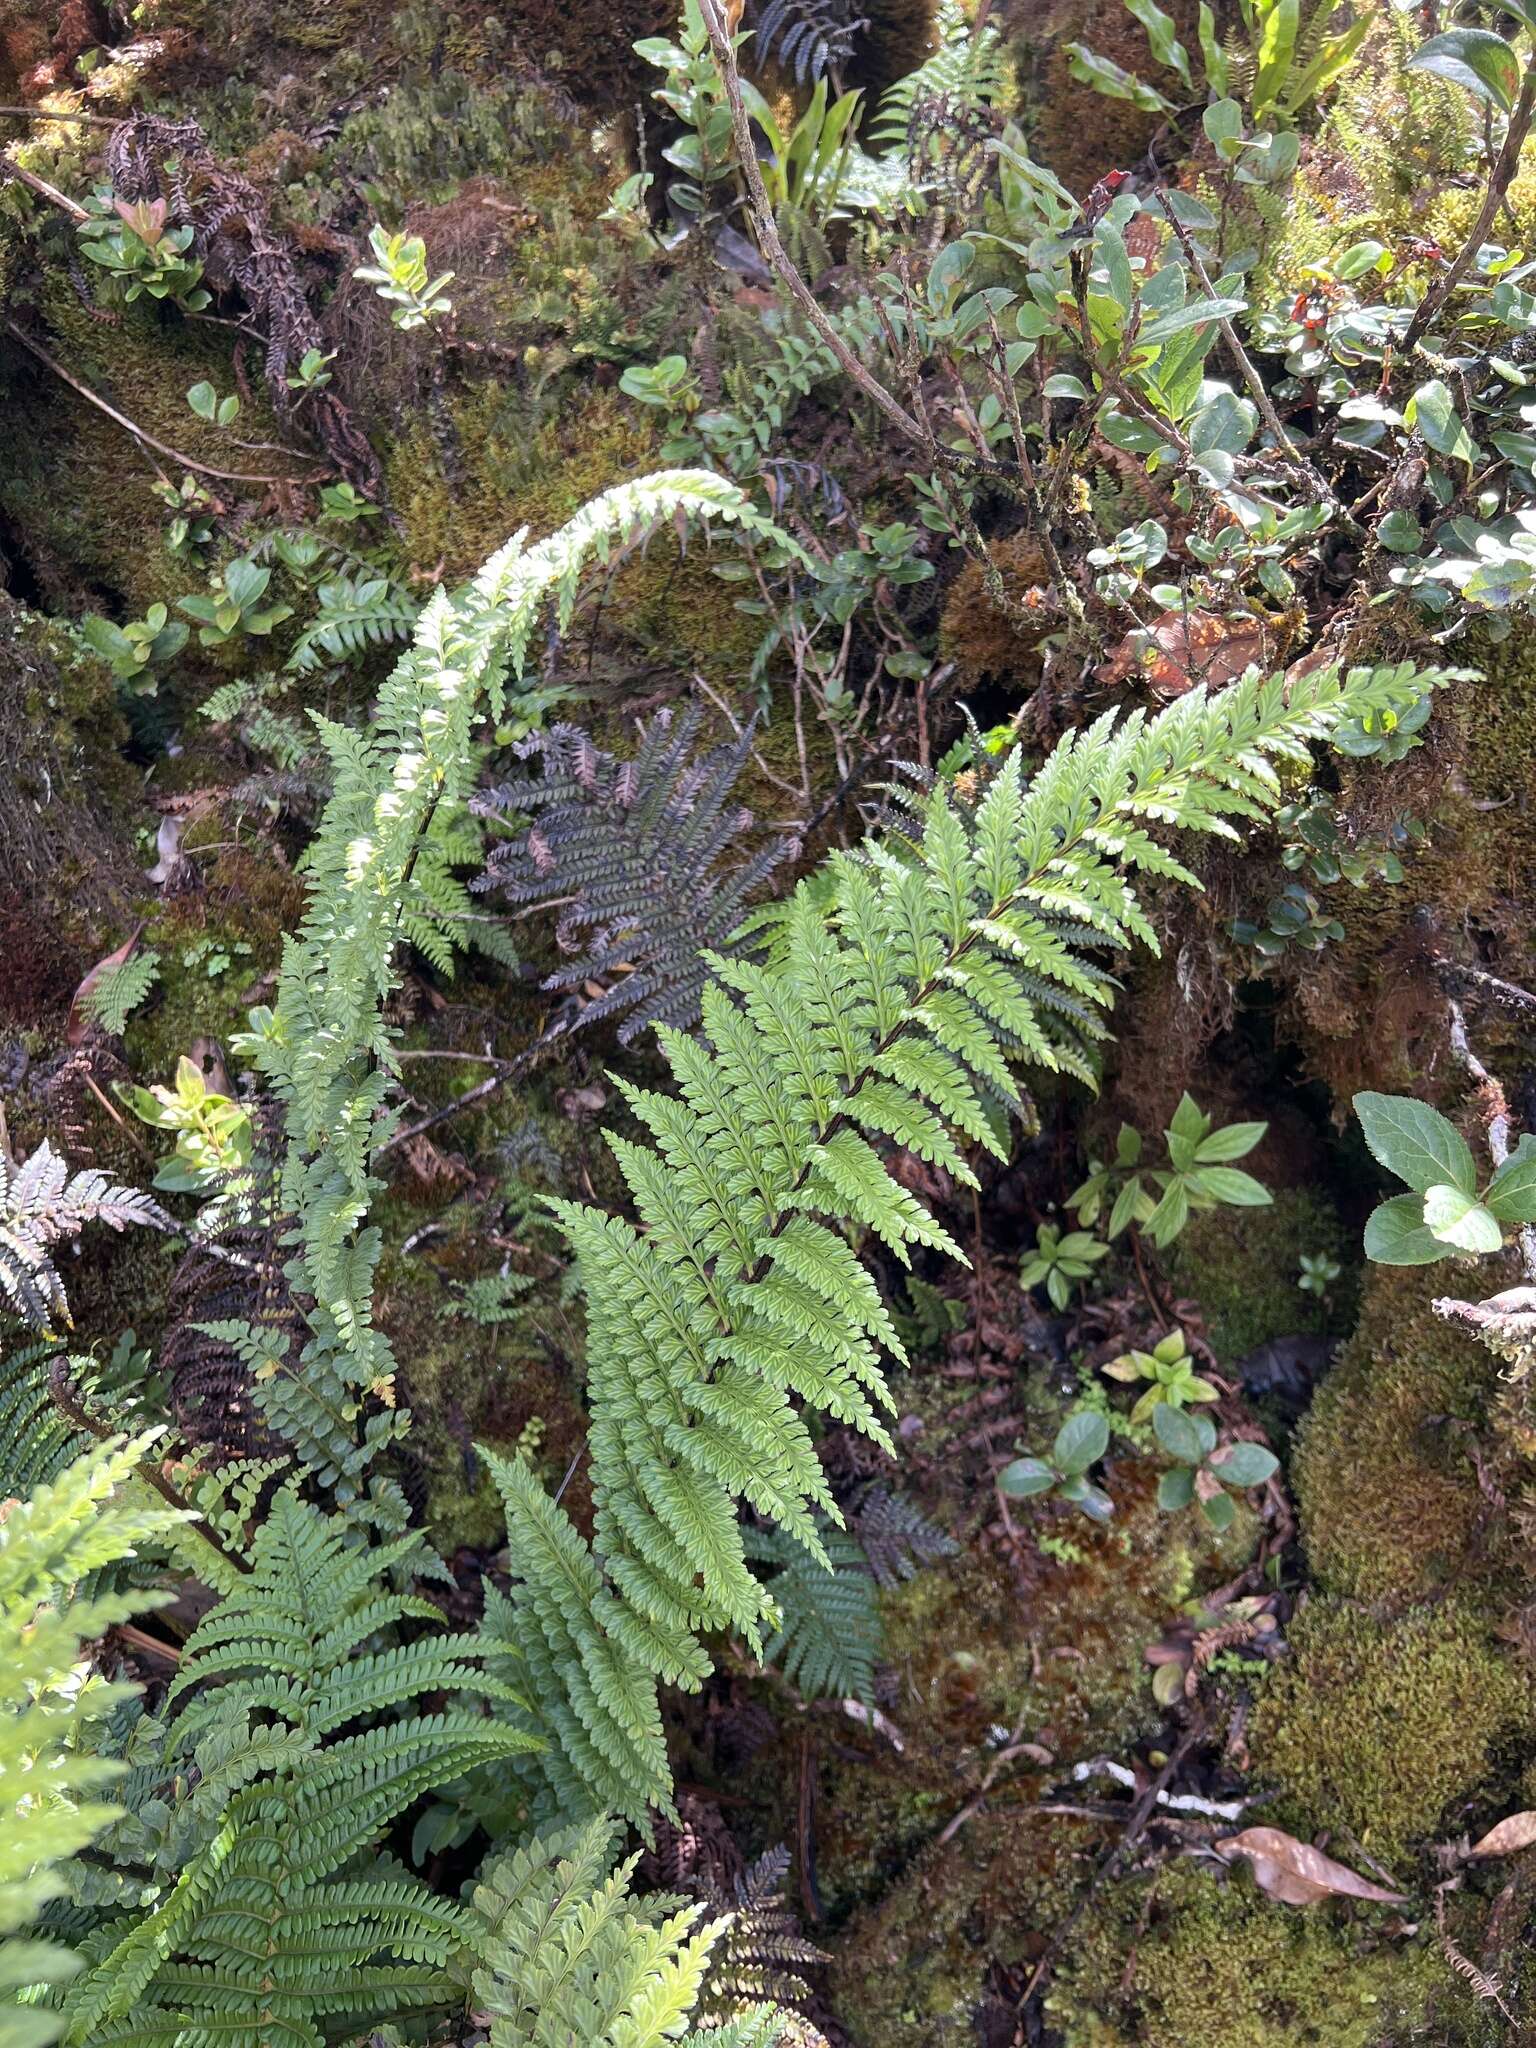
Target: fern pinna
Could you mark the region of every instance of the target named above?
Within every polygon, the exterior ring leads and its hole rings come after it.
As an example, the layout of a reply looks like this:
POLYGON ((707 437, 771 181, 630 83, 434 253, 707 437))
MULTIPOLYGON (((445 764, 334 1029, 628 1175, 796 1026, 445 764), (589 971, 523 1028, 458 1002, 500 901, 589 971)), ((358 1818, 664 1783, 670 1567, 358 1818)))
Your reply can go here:
POLYGON ((434 1630, 404 1640, 402 1623, 441 1623, 432 1603, 390 1590, 390 1572, 420 1550, 415 1536, 369 1549, 349 1540, 345 1522, 303 1503, 291 1487, 278 1492, 254 1539, 248 1572, 217 1572, 221 1602, 188 1639, 166 1706, 173 1710, 166 1765, 184 1775, 194 1763, 203 1838, 165 1895, 147 1914, 101 1930, 93 1965, 70 1990, 64 2006, 66 2044, 132 2043, 134 2048, 318 2048, 338 2025, 355 2030, 460 1997, 450 1966, 477 1932, 471 1912, 438 1896, 377 1848, 388 1827, 425 1791, 529 1749, 531 1738, 482 1708, 515 1700, 505 1683, 483 1670, 478 1639, 434 1630))
POLYGON ((380 1455, 402 1432, 406 1417, 393 1405, 395 1360, 372 1320, 371 1298, 380 1240, 364 1223, 374 1187, 369 1156, 391 1129, 392 1044, 383 1016, 398 943, 445 944, 472 906, 433 827, 463 809, 475 758, 471 742, 478 718, 502 714, 509 678, 519 678, 538 614, 551 596, 565 624, 585 565, 663 517, 694 515, 772 532, 737 488, 705 471, 667 471, 616 487, 591 501, 553 536, 529 548, 520 532, 492 557, 466 592, 435 595, 417 621, 414 639, 381 691, 373 722, 362 732, 312 714, 332 767, 332 790, 306 861, 310 897, 303 925, 285 942, 277 1004, 261 1029, 242 1040, 285 1107, 287 1140, 280 1205, 294 1219, 298 1249, 289 1277, 308 1301, 311 1333, 296 1367, 266 1377, 255 1393, 271 1426, 352 1517, 385 1529, 403 1527, 407 1508, 398 1486, 378 1471, 380 1455))
POLYGON ((1263 818, 1279 800, 1275 759, 1304 758, 1308 742, 1367 712, 1396 717, 1443 676, 1404 665, 1239 682, 1214 697, 1196 689, 1156 717, 1108 715, 1063 739, 1030 782, 1013 751, 972 808, 942 783, 914 799, 912 836, 837 854, 788 901, 764 960, 713 958, 700 1038, 661 1031, 675 1094, 620 1084, 651 1143, 610 1136, 638 1221, 570 1201, 553 1204, 575 1253, 588 1306, 592 1549, 523 1474, 502 1467, 521 1648, 538 1673, 530 1725, 551 1737, 545 1765, 566 1808, 584 1780, 590 1803, 635 1817, 670 1797, 655 1681, 697 1688, 710 1668, 702 1637, 733 1630, 759 1653, 777 1618, 771 1593, 750 1569, 737 1507, 742 1500, 826 1564, 816 1510, 837 1518, 805 1417, 824 1412, 888 1444, 882 1353, 905 1357, 894 1322, 849 1236, 877 1238, 905 1263, 914 1244, 963 1255, 922 1202, 888 1173, 881 1149, 900 1145, 973 1187, 965 1140, 1002 1155, 1001 1107, 1019 1101, 1009 1064, 1016 1056, 1092 1081, 1091 1052, 1115 983, 1089 952, 1157 941, 1131 876, 1196 879, 1152 834, 1158 826, 1235 836, 1235 822, 1263 818))

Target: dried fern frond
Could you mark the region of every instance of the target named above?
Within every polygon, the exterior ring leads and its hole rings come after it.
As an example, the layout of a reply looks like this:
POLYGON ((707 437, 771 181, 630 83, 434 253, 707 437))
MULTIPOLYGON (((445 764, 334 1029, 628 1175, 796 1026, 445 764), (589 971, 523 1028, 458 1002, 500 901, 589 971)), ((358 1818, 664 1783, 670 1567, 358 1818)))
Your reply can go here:
POLYGON ((67 1164, 46 1140, 19 1166, 12 1166, 0 1151, 0 1292, 23 1322, 43 1334, 51 1334, 57 1320, 69 1326, 72 1321, 62 1280, 48 1249, 62 1240, 76 1238, 89 1222, 100 1221, 119 1231, 132 1224, 174 1231, 176 1222, 148 1193, 113 1183, 107 1174, 93 1167, 70 1176, 67 1164))
POLYGON ((854 53, 860 32, 869 26, 868 16, 854 14, 851 0, 766 0, 755 12, 756 39, 748 47, 761 62, 775 62, 801 85, 814 82, 831 70, 839 70, 854 53))
POLYGON ((829 1956, 806 1938, 782 1894, 791 1859, 787 1848, 780 1843, 757 1858, 736 1881, 734 1893, 717 1899, 729 1912, 728 1924, 713 1959, 701 2007, 701 2027, 720 2024, 743 2010, 764 2002, 799 2013, 800 2028, 786 2038, 807 2048, 825 2041, 802 2013, 814 1994, 803 1971, 829 1962, 829 1956))
POLYGON ((914 1577, 923 1565, 957 1553, 959 1546, 908 1501, 878 1485, 870 1490, 853 1517, 856 1534, 877 1585, 889 1589, 914 1577))
POLYGON ((252 1394, 257 1376, 293 1365, 306 1333, 303 1318, 288 1281, 290 1217, 283 1210, 275 1150, 279 1130, 271 1110, 257 1116, 258 1140, 251 1159, 219 1197, 217 1225, 180 1260, 171 1283, 172 1322, 159 1356, 178 1426, 190 1445, 215 1453, 218 1462, 269 1458, 281 1442, 266 1423, 252 1394))
POLYGON ((727 853, 753 823, 752 813, 730 801, 752 745, 750 726, 738 739, 694 753, 702 712, 691 705, 678 718, 662 710, 644 727, 638 751, 624 762, 598 749, 586 731, 565 723, 530 736, 520 751, 541 761, 542 775, 506 783, 474 801, 479 814, 527 814, 527 828, 493 852, 474 890, 493 890, 517 905, 562 904, 556 935, 562 950, 578 956, 543 984, 553 990, 580 991, 586 983, 604 983, 603 993, 573 1011, 573 1026, 622 1015, 617 1037, 625 1045, 656 1024, 688 1028, 699 1016, 709 952, 724 950, 752 895, 799 847, 792 837, 783 837, 732 863, 727 853))

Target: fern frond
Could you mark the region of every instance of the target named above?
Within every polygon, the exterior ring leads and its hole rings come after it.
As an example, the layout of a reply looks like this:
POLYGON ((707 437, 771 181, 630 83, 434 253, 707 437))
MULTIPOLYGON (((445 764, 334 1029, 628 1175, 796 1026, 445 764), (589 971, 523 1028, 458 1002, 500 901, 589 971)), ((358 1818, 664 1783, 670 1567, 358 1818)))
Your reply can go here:
POLYGON ((868 17, 856 14, 851 0, 764 0, 753 15, 755 39, 747 48, 754 59, 777 64, 803 86, 846 64, 856 48, 860 32, 869 26, 868 17))
POLYGON ((862 1546, 842 1530, 825 1531, 826 1565, 818 1562, 780 1530, 749 1529, 744 1532, 748 1554, 761 1563, 777 1567, 767 1586, 779 1609, 779 1625, 763 1648, 765 1661, 778 1664, 806 1698, 854 1698, 867 1706, 873 1704, 875 1667, 883 1638, 874 1583, 862 1546))
POLYGON ((352 1515, 386 1528, 403 1525, 404 1501, 376 1469, 378 1457, 405 1427, 405 1415, 370 1407, 369 1389, 393 1382, 394 1358, 370 1311, 379 1240, 363 1225, 375 1186, 369 1158, 391 1128, 392 1037, 382 1015, 401 938, 428 940, 436 923, 432 856, 422 865, 435 818, 462 814, 474 754, 470 734, 481 715, 501 716, 509 679, 520 679, 531 635, 546 603, 566 623, 585 568, 663 517, 689 515, 770 531, 737 487, 704 471, 672 471, 620 485, 588 503, 556 535, 531 547, 521 532, 492 557, 469 588, 452 599, 440 590, 417 618, 413 641, 380 692, 373 723, 361 732, 314 715, 333 781, 330 796, 306 860, 308 907, 302 926, 285 944, 275 1014, 247 1044, 285 1109, 287 1138, 281 1207, 295 1219, 298 1249, 290 1275, 297 1292, 309 1298, 311 1334, 294 1373, 266 1381, 257 1392, 271 1424, 352 1515))
POLYGON ((189 1638, 166 1703, 172 1714, 166 1755, 173 1764, 209 1758, 203 1739, 217 1733, 222 1759, 198 1793, 211 1824, 158 1903, 132 1920, 65 1996, 67 2043, 164 2038, 179 2048, 203 2039, 266 2048, 273 2041, 321 2040, 327 2021, 364 2029, 402 2011, 454 2001, 451 1965, 473 1930, 468 1909, 442 1899, 377 1852, 388 1829, 422 1794, 472 1771, 524 1755, 536 1739, 483 1707, 520 1707, 521 1695, 483 1666, 484 1643, 453 1634, 404 1635, 403 1627, 439 1619, 431 1603, 394 1589, 390 1576, 417 1548, 414 1536, 370 1549, 356 1544, 343 1517, 322 1515, 287 1486, 277 1493, 254 1539, 249 1567, 189 1638))
POLYGON ((79 1586, 179 1520, 168 1510, 135 1505, 125 1491, 150 1438, 99 1444, 21 1500, 12 1502, 0 1532, 0 2043, 5 2048, 42 2048, 62 2031, 58 2015, 37 2005, 17 2005, 17 1994, 63 1983, 78 1967, 77 1959, 53 1942, 17 1938, 47 1904, 68 1891, 68 1865, 120 1811, 101 1797, 120 1774, 120 1766, 91 1753, 85 1732, 134 1691, 89 1678, 80 1660, 81 1644, 154 1601, 112 1594, 71 1598, 79 1586))
POLYGON ((726 862, 727 851, 752 826, 752 814, 729 801, 753 744, 750 726, 736 741, 695 753, 701 713, 693 704, 677 719, 661 711, 643 729, 635 755, 621 762, 597 749, 585 731, 563 724, 531 736, 518 751, 539 756, 542 776, 503 784, 470 805, 479 814, 526 814, 529 825, 494 850, 474 890, 493 891, 518 905, 562 904, 556 943, 577 958, 544 981, 551 990, 577 991, 597 981, 605 990, 574 1013, 573 1024, 585 1027, 611 1016, 622 1017, 617 1036, 624 1045, 659 1022, 687 1029, 697 1020, 708 951, 724 947, 754 893, 799 847, 792 837, 770 842, 749 858, 726 862))
MULTIPOLYGON (((572 1248, 587 1300, 593 1544, 590 1549, 548 1503, 536 1509, 521 1474, 508 1551, 522 1584, 522 1647, 534 1663, 552 1787, 566 1807, 590 1766, 594 1714, 615 1714, 654 1727, 654 1679, 697 1684, 705 1631, 731 1630, 760 1650, 772 1605, 752 1571, 737 1504, 749 1500, 825 1574, 815 1512, 829 1508, 791 1393, 888 1443, 878 1411, 890 1405, 881 1356, 903 1356, 894 1323, 857 1254, 865 1230, 904 1255, 915 1242, 960 1250, 886 1165, 893 1142, 971 1178, 954 1129, 1002 1149, 986 1105, 1016 1094, 1007 1069, 1017 1056, 1092 1081, 1094 1039, 1112 986, 1087 951, 1157 943, 1134 878, 1167 869, 1150 831, 1164 827, 1229 835, 1279 802, 1275 767, 1366 708, 1404 708, 1445 676, 1404 665, 1238 682, 1214 697, 1195 690, 1156 717, 1105 718, 1065 738, 1027 786, 1015 754, 971 803, 941 785, 914 799, 911 832, 884 845, 837 852, 785 910, 761 964, 717 960, 702 998, 703 1038, 658 1033, 678 1092, 627 1091, 648 1144, 615 1140, 612 1148, 644 1232, 587 1204, 551 1204, 572 1248)), ((642 1819, 653 1785, 614 1786, 615 1746, 590 1786, 590 1804, 642 1819)))

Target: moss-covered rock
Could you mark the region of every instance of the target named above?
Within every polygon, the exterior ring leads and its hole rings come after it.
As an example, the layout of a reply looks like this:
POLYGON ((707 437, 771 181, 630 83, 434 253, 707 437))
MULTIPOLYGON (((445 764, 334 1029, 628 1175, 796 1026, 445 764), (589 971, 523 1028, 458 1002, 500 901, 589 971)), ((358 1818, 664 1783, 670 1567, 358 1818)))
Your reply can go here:
POLYGON ((1427 1940, 1412 1944, 1382 1928, 1381 1916, 1357 1918, 1328 1907, 1300 1910, 1277 1904, 1260 1894, 1248 1879, 1177 1863, 1148 1877, 1130 1878, 1110 1887, 1069 1947, 1045 2006, 1067 2048, 1385 2048, 1400 2041, 1430 2038, 1420 2030, 1430 1996, 1448 1985, 1450 1972, 1427 1940))
POLYGON ((1350 1288, 1342 1273, 1325 1304, 1299 1288, 1300 1256, 1324 1253, 1341 1260, 1348 1246, 1336 1209, 1325 1195, 1308 1188, 1277 1189, 1269 1207, 1223 1208, 1193 1216, 1173 1248, 1169 1264, 1177 1291, 1194 1299, 1204 1314, 1208 1339, 1222 1364, 1231 1367, 1261 1345, 1280 1337, 1336 1329, 1345 1317, 1350 1288))
POLYGON ((1475 1613, 1451 1601, 1426 1605, 1397 1618, 1385 1618, 1356 1603, 1318 1595, 1295 1617, 1289 1631, 1290 1655, 1268 1684, 1249 1725, 1249 1742, 1255 1771, 1283 1791, 1271 1817, 1306 1837, 1321 1829, 1346 1831, 1374 1854, 1391 1862, 1444 1829, 1459 1829, 1473 1800, 1483 1807, 1497 1796, 1500 1771, 1512 1777, 1521 1742, 1530 1740, 1534 1699, 1529 1674, 1475 1613))
POLYGON ((1301 1425, 1293 1469, 1306 1551, 1313 1577, 1326 1591, 1363 1600, 1401 1603, 1435 1595, 1455 1581, 1462 1597, 1497 1606, 1508 1594, 1509 1538, 1495 1499, 1480 1485, 1474 1452, 1498 1378, 1497 1362, 1476 1341, 1435 1316, 1430 1301, 1446 1284, 1442 1269, 1371 1267, 1366 1275, 1359 1323, 1301 1425), (1470 1581, 1465 1570, 1475 1551, 1478 1562, 1470 1581))

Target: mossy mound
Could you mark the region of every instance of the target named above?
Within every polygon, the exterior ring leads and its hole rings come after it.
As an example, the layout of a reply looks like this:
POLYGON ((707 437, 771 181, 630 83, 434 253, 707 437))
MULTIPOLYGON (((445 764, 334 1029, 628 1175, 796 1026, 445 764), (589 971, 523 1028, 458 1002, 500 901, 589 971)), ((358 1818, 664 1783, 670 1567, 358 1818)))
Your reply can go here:
POLYGON ((1411 1945, 1386 1933, 1380 1915, 1354 1917, 1333 1907, 1294 1909, 1266 1899, 1245 1876, 1226 1877, 1183 1862, 1111 1887, 1072 1943, 1045 2006, 1066 2048, 1383 2048, 1403 2040, 1429 2038, 1420 2031, 1430 1997, 1449 1982, 1449 1971, 1427 1942, 1411 1945))
POLYGON ((1497 1606, 1507 1589, 1499 1584, 1509 1541, 1494 1504, 1480 1486, 1473 1456, 1477 1428, 1498 1385, 1498 1364, 1483 1347, 1433 1314, 1431 1299, 1447 1285, 1443 1270, 1372 1267, 1367 1271, 1357 1329, 1317 1394, 1300 1430, 1293 1468, 1307 1555, 1314 1581, 1328 1592, 1364 1600, 1401 1602, 1433 1596, 1455 1580, 1464 1599, 1480 1597, 1497 1606), (1479 1566, 1470 1587, 1465 1582, 1465 1569, 1476 1550, 1479 1566))
POLYGON ((1282 1788, 1283 1799, 1269 1812, 1274 1821, 1306 1837, 1325 1829, 1350 1836, 1391 1865, 1442 1830, 1459 1831, 1474 1802, 1481 1811, 1498 1799, 1501 1764, 1512 1777, 1520 1742, 1529 1740, 1535 1703, 1529 1674, 1473 1612, 1448 1600, 1388 1620, 1355 1603, 1320 1595, 1299 1612, 1289 1628, 1290 1653, 1260 1698, 1247 1731, 1256 1774, 1282 1788))
POLYGON ((1234 1365, 1260 1346, 1281 1337, 1336 1329, 1346 1313, 1350 1289, 1342 1274, 1326 1304, 1299 1289, 1300 1256, 1324 1253, 1341 1260, 1347 1250, 1346 1236, 1333 1204, 1322 1194, 1301 1188, 1277 1190, 1269 1207, 1246 1209, 1225 1208, 1193 1217, 1177 1241, 1171 1256, 1172 1278, 1179 1294, 1194 1298, 1204 1314, 1208 1339, 1222 1365, 1234 1365))

